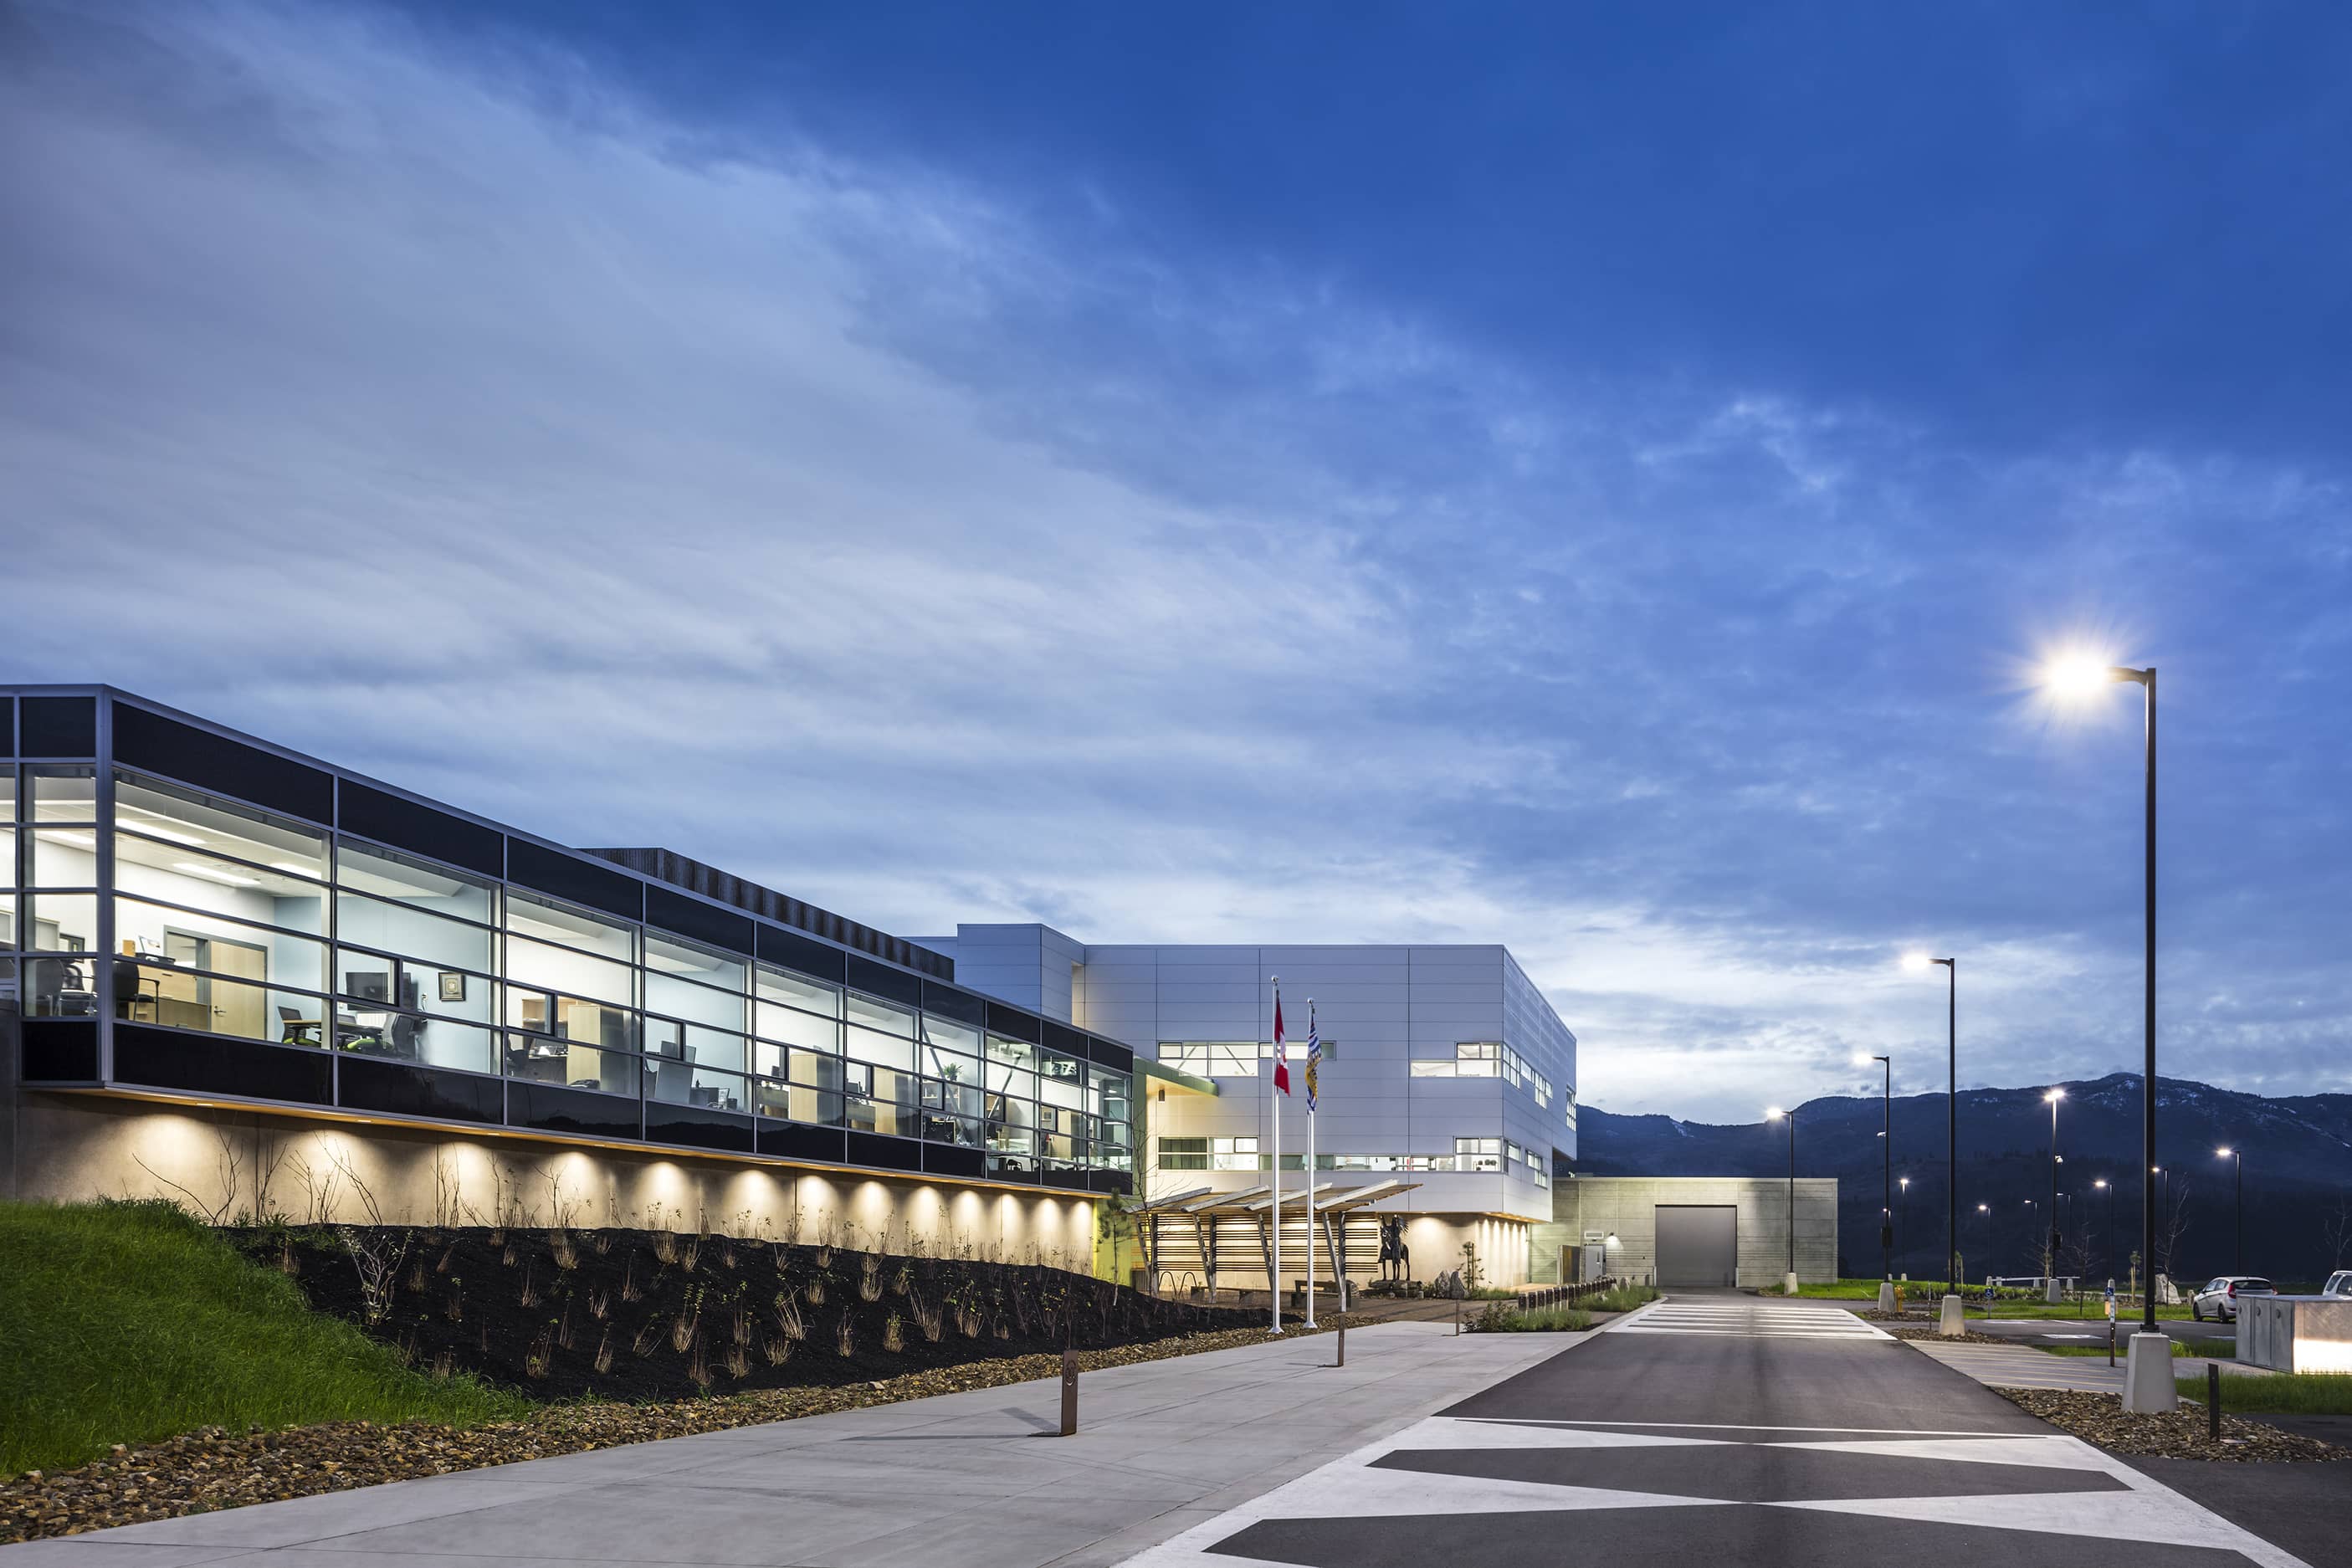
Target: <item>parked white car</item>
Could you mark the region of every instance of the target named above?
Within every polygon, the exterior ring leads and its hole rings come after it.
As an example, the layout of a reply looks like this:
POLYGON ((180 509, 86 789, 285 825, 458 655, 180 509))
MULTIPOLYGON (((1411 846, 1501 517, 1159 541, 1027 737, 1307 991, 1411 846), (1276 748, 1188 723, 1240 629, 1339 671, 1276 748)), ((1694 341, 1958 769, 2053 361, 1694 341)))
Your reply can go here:
POLYGON ((2352 1269, 2338 1271, 2330 1276, 2320 1290, 2322 1296, 2333 1298, 2352 1298, 2352 1269))
POLYGON ((2216 1321, 2234 1322, 2237 1316, 2237 1300, 2242 1294, 2276 1294, 2272 1282, 2265 1278, 2244 1276, 2214 1277, 2190 1297, 2191 1319, 2203 1321, 2210 1314, 2216 1321))

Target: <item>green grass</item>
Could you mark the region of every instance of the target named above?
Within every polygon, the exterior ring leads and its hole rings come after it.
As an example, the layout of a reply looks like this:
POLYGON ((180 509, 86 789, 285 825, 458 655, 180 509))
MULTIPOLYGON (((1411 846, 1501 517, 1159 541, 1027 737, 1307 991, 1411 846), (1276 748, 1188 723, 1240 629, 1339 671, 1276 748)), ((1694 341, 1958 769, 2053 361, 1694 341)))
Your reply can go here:
POLYGON ((1513 1311, 1490 1307, 1474 1325, 1478 1332, 1562 1331, 1589 1330, 1594 1321, 1591 1312, 1582 1307, 1555 1306, 1538 1310, 1513 1311))
POLYGON ((1578 1305, 1588 1311, 1625 1312, 1657 1299, 1660 1293, 1655 1288, 1643 1285, 1620 1285, 1605 1292, 1584 1300, 1578 1305))
MULTIPOLYGON (((2223 1360, 2235 1360, 2235 1342, 2212 1340, 2187 1341, 2174 1340, 2170 1352, 2175 1359, 2196 1357, 2223 1360)), ((2105 1357, 2109 1353, 2107 1345, 2102 1343, 2093 1345, 2036 1346, 2046 1353, 2063 1356, 2105 1357)), ((2126 1329, 2118 1334, 2116 1353, 2119 1364, 2126 1354, 2128 1332, 2126 1329)))
MULTIPOLYGON (((2037 1300, 2000 1300, 1994 1303, 1992 1317, 2006 1320, 2060 1320, 2104 1324, 2104 1305, 2100 1297, 2091 1296, 2079 1303, 2066 1302, 2049 1304, 2037 1300)), ((2137 1305, 2118 1308, 2119 1332, 2127 1333, 2142 1314, 2137 1305)), ((2175 1307, 2158 1305, 2155 1315, 2161 1320, 2188 1320, 2191 1315, 2186 1304, 2175 1307)), ((1985 1315, 1980 1303, 1971 1300, 1967 1308, 1969 1316, 1979 1319, 1985 1315)))
MULTIPOLYGON (((1876 1301, 1881 1279, 1843 1279, 1832 1281, 1801 1282, 1796 1297, 1801 1299, 1856 1300, 1876 1301)), ((1910 1297, 1931 1293, 1939 1297, 1944 1291, 1944 1286, 1934 1282, 1915 1280, 1898 1283, 1898 1288, 1910 1297)), ((1785 1295, 1779 1286, 1765 1289, 1764 1294, 1785 1295)))
POLYGON ((342 1419, 425 1420, 461 1425, 528 1414, 532 1403, 461 1377, 441 1382, 403 1367, 394 1354, 348 1323, 312 1311, 294 1281, 249 1262, 202 1226, 167 1203, 66 1205, 0 1204, 0 1473, 74 1466, 103 1454, 111 1444, 152 1442, 206 1426, 273 1427, 342 1419))
MULTIPOLYGON (((2266 1376, 2223 1373, 2221 1405, 2224 1412, 2267 1411, 2320 1414, 2352 1415, 2352 1374, 2298 1373, 2266 1376)), ((2176 1381, 2179 1394, 2201 1403, 2207 1395, 2207 1379, 2183 1376, 2176 1381)))

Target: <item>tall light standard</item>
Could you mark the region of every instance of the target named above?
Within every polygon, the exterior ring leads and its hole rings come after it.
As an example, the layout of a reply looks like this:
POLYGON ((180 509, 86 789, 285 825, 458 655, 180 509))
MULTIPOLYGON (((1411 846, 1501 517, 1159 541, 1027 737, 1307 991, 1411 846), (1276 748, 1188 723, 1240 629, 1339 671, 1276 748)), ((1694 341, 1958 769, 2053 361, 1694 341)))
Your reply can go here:
POLYGON ((1939 1333, 1958 1336, 1965 1332, 1958 1293, 1960 1286, 1957 1229, 1957 1034, 1956 1018, 1957 960, 1913 952, 1905 959, 1906 967, 1920 973, 1938 964, 1948 969, 1948 1183, 1947 1293, 1942 1303, 1939 1333))
POLYGON ((2107 1178, 2095 1178, 2093 1183, 2094 1188, 2104 1190, 2107 1198, 2105 1237, 2108 1280, 2112 1286, 2115 1262, 2114 1210, 2115 1186, 2107 1178))
POLYGON ((1883 1166, 1882 1215, 1882 1283, 1879 1294, 1881 1312, 1892 1313, 1895 1310, 1892 1259, 1893 1233, 1893 1197, 1891 1117, 1891 1055, 1864 1054, 1857 1058, 1858 1064, 1877 1063, 1884 1067, 1882 1148, 1883 1166))
POLYGON ((2234 1163, 2234 1254, 2233 1273, 2243 1273, 2242 1181, 2242 1149, 2224 1146, 2216 1151, 2217 1157, 2231 1157, 2234 1163))
POLYGON ((1776 1107, 1768 1109, 1766 1115, 1768 1121, 1787 1118, 1789 1132, 1789 1172, 1787 1191, 1788 1238, 1787 1270, 1784 1281, 1784 1293, 1793 1298, 1798 1292, 1798 1279, 1794 1265, 1794 1184, 1796 1170, 1796 1112, 1793 1109, 1785 1110, 1776 1107))
POLYGON ((1902 1235, 1907 1237, 1907 1190, 1912 1179, 1908 1175, 1896 1180, 1898 1226, 1902 1235))
MULTIPOLYGON (((1987 1237, 1987 1249, 1989 1254, 1993 1245, 1993 1227, 1990 1219, 1990 1205, 1979 1202, 1976 1206, 1977 1211, 1984 1220, 1983 1231, 1987 1237)), ((1987 1258, 1987 1272, 1990 1277, 1992 1271, 1990 1266, 1990 1258, 1987 1258)), ((1989 1294, 1988 1299, 1989 1304, 1990 1299, 1989 1294)))
POLYGON ((2062 1242, 2059 1227, 2058 1184, 2058 1105, 2064 1096, 2063 1088, 2053 1088, 2043 1096, 2051 1109, 2051 1143, 2049 1224, 2045 1241, 2043 1271, 2045 1301, 2058 1300, 2058 1289, 2055 1267, 2062 1242))
MULTIPOLYGON (((2153 1176, 2158 1158, 2156 1133, 2157 1077, 2157 757, 2158 671, 2154 666, 2139 668, 2107 664, 2103 658, 2076 655, 2052 663, 2045 682, 2054 689, 2084 696, 2110 682, 2140 684, 2144 693, 2144 1022, 2143 1166, 2150 1174, 2143 1180, 2143 1252, 2153 1268, 2156 1230, 2153 1176)), ((2123 1408, 2134 1412, 2176 1409, 2177 1404, 2168 1339, 2159 1342, 2153 1278, 2144 1294, 2141 1335, 2150 1337, 2147 1347, 2134 1341, 2123 1408), (2148 1362, 2145 1371, 2139 1370, 2144 1352, 2148 1362)))

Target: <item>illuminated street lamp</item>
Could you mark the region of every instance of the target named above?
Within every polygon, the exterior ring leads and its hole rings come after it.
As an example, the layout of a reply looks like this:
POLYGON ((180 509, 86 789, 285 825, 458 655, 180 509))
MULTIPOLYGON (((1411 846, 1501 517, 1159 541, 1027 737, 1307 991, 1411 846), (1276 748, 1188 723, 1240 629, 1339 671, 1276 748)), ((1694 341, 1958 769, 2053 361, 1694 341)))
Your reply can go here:
MULTIPOLYGON (((2116 666, 2101 658, 2077 652, 2053 660, 2044 671, 2044 685, 2054 693, 2084 700, 2111 682, 2134 683, 2143 688, 2145 721, 2144 812, 2144 1051, 2143 1161, 2151 1176, 2143 1181, 2143 1254, 2154 1263, 2156 1224, 2152 1178, 2156 1163, 2157 1047, 2156 1027, 2157 832, 2157 668, 2116 666)), ((2156 1296, 2152 1286, 2144 1293, 2143 1334, 2157 1335, 2156 1296)), ((2162 1389, 2156 1396, 2163 1408, 2174 1408, 2168 1363, 2162 1389)), ((2136 1408, 2131 1385, 2127 1387, 2126 1409, 2136 1408)))
POLYGON ((2107 1199, 2107 1209, 2105 1238, 2107 1266, 2107 1277, 2111 1286, 2115 1277, 2114 1264, 2115 1260, 2114 1215, 2115 1185, 2112 1182, 2104 1177, 2095 1179, 2092 1184, 2096 1189, 2104 1190, 2107 1199))
POLYGON ((1958 1258, 1957 1234, 1957 967, 1955 958, 1938 958, 1916 952, 1905 956, 1905 968, 1921 973, 1937 965, 1948 969, 1948 1215, 1947 1254, 1948 1312, 1958 1317, 1958 1258))
POLYGON ((2233 1272, 2243 1274, 2242 1180, 2242 1150, 2225 1146, 2216 1150, 2216 1157, 2230 1157, 2234 1161, 2234 1182, 2235 1231, 2233 1272))
POLYGON ((2057 1297, 2056 1261, 2063 1242, 2059 1228, 2058 1182, 2058 1105, 2064 1097, 2063 1088, 2052 1088, 2043 1096, 2051 1110, 2051 1128, 2050 1204, 2044 1258, 2045 1300, 2055 1300, 2057 1297))

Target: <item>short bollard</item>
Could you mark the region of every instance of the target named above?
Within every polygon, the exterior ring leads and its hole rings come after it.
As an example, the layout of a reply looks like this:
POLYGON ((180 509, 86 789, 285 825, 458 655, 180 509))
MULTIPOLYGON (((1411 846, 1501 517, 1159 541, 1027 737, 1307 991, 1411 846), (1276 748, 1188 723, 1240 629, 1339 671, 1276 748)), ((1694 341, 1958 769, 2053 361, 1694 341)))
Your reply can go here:
POLYGON ((1345 1324, 1342 1321, 1337 1327, 1335 1340, 1336 1352, 1334 1363, 1336 1367, 1345 1367, 1345 1324))
POLYGON ((1078 1358, 1074 1349, 1066 1349, 1062 1357, 1062 1396, 1060 1435, 1066 1436, 1076 1435, 1077 1428, 1077 1398, 1078 1358))
POLYGON ((2116 1365, 2116 1328, 2114 1321, 2110 1320, 2108 1326, 2109 1331, 2108 1356, 2110 1368, 2116 1365))
POLYGON ((2218 1443, 2221 1435, 2221 1377, 2218 1363, 2208 1363, 2208 1417, 2209 1437, 2218 1443))

